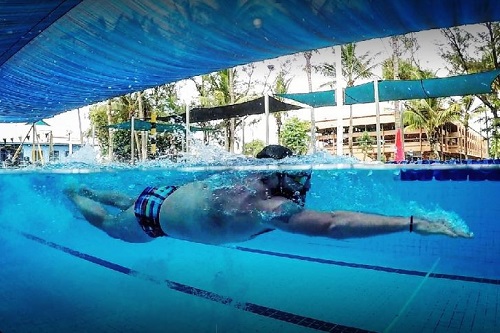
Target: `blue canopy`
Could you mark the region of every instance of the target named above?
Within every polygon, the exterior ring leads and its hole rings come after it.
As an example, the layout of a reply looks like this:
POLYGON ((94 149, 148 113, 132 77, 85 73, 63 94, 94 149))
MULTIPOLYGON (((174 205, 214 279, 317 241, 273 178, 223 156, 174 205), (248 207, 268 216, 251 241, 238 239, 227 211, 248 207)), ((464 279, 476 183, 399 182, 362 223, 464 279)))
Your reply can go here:
MULTIPOLYGON (((384 80, 378 82, 379 96, 379 101, 405 100, 468 95, 491 93, 493 80, 500 75, 500 69, 487 72, 479 73, 442 78, 437 78, 417 80, 384 80)), ((336 98, 334 90, 323 91, 307 93, 301 93, 279 94, 277 96, 294 100, 313 107, 336 106, 336 98)), ((371 82, 346 88, 345 91, 344 105, 348 105, 375 102, 374 91, 374 83, 371 82)))
POLYGON ((0 122, 34 121, 109 98, 194 76, 234 66, 307 50, 429 29, 500 20, 500 7, 497 0, 388 0, 366 1, 327 0, 319 1, 293 0, 284 1, 268 0, 237 1, 233 0, 121 0, 106 1, 84 0, 48 0, 42 1, 0 0, 0 20, 2 27, 0 38, 0 122))

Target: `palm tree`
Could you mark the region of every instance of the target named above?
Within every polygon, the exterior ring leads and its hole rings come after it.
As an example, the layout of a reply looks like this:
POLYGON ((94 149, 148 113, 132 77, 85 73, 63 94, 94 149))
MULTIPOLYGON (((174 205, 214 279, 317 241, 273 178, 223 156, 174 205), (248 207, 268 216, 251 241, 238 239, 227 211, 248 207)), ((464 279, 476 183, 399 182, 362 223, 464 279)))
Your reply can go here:
MULTIPOLYGON (((236 71, 233 67, 209 74, 201 76, 201 82, 197 82, 193 77, 192 80, 195 84, 199 94, 200 94, 200 102, 202 107, 209 107, 227 105, 235 101, 234 88, 236 77, 236 71)), ((235 125, 232 124, 230 120, 225 120, 220 124, 225 130, 224 140, 227 152, 234 149, 234 131, 235 125)), ((204 141, 208 141, 206 137, 204 141)))
MULTIPOLYGON (((246 66, 240 72, 235 68, 231 68, 201 76, 201 81, 197 78, 191 78, 194 83, 199 94, 199 100, 202 107, 211 107, 239 103, 252 99, 256 95, 249 93, 252 86, 251 76, 253 71, 253 66, 246 66), (238 74, 245 71, 248 77, 248 82, 241 82, 238 74)), ((227 151, 234 151, 235 143, 235 133, 237 128, 242 125, 242 118, 234 118, 234 120, 224 120, 216 126, 221 127, 225 129, 225 135, 224 140, 227 151)))
POLYGON ((373 150, 373 145, 375 141, 369 134, 366 130, 365 132, 363 132, 362 136, 357 139, 357 143, 358 143, 360 148, 363 153, 363 161, 365 161, 368 153, 369 152, 373 150))
POLYGON ((406 109, 403 115, 404 121, 408 129, 423 129, 425 132, 433 153, 437 159, 442 159, 442 150, 438 150, 438 144, 440 143, 442 126, 449 122, 460 119, 460 111, 453 105, 445 107, 443 98, 429 98, 427 99, 414 100, 405 104, 406 109))
MULTIPOLYGON (((312 85, 312 69, 311 60, 313 51, 307 51, 302 53, 306 61, 306 65, 305 65, 304 69, 306 73, 308 82, 308 91, 310 94, 313 90, 312 85)), ((314 153, 315 153, 316 143, 316 134, 315 115, 314 108, 311 108, 311 130, 310 151, 314 153)), ((319 50, 315 50, 316 53, 319 50)))
MULTIPOLYGON (((351 43, 341 46, 342 70, 342 74, 345 78, 347 87, 352 87, 360 79, 368 79, 374 76, 373 70, 378 64, 374 62, 375 58, 379 53, 372 55, 369 51, 359 56, 356 53, 356 43, 351 43)), ((326 76, 335 78, 335 64, 323 63, 316 67, 316 69, 326 76)), ((353 106, 349 105, 349 152, 352 157, 353 154, 353 106)), ((335 79, 322 85, 323 86, 329 86, 333 88, 336 84, 335 79)))
POLYGON ((480 105, 473 108, 473 105, 475 97, 468 95, 470 96, 465 96, 459 101, 455 101, 452 105, 452 107, 455 107, 459 115, 459 120, 465 128, 465 134, 464 151, 465 159, 468 159, 468 146, 467 142, 468 140, 469 124, 472 119, 478 116, 482 113, 484 113, 487 109, 484 105, 480 105))
MULTIPOLYGON (((287 78, 286 76, 287 72, 282 69, 278 74, 275 81, 274 94, 284 94, 288 92, 288 89, 293 78, 287 78)), ((281 129, 283 125, 283 119, 286 112, 278 112, 272 113, 276 121, 277 128, 277 132, 278 140, 281 141, 281 129)))

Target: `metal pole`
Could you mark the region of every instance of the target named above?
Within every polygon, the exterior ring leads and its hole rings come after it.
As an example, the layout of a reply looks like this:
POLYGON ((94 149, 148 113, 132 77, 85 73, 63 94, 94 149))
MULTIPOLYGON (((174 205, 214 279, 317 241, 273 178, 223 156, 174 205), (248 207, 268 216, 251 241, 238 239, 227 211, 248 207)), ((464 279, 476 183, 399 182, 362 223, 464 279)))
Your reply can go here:
MULTIPOLYGON (((394 36, 391 37, 393 52, 392 56, 393 66, 393 80, 399 80, 399 53, 400 55, 399 46, 399 37, 394 36)), ((404 134, 404 130, 403 111, 400 104, 399 100, 394 100, 394 109, 395 120, 399 115, 399 122, 395 123, 395 127, 396 131, 399 127, 401 130, 401 134, 403 155, 405 156, 404 150, 405 143, 404 134)))
POLYGON ((269 94, 266 92, 264 96, 265 115, 265 140, 266 146, 269 145, 269 94))
MULTIPOLYGON (((234 154, 235 150, 235 140, 236 132, 235 134, 236 128, 236 120, 233 116, 230 120, 229 133, 227 140, 229 140, 229 152, 234 154)), ((229 87, 230 103, 232 106, 235 102, 234 93, 234 81, 233 68, 228 69, 229 79, 229 87)))
POLYGON ((338 156, 343 156, 343 117, 342 113, 344 102, 343 82, 342 67, 341 46, 335 46, 335 58, 336 80, 336 98, 337 126, 337 133, 336 152, 338 156))
POLYGON ((311 143, 312 153, 316 153, 316 134, 315 115, 315 111, 314 107, 312 107, 310 112, 311 122, 311 143))
MULTIPOLYGON (((141 154, 141 161, 146 161, 147 159, 147 150, 148 132, 146 131, 140 131, 141 135, 141 150, 140 148, 141 154)), ((139 118, 144 121, 146 120, 145 116, 146 116, 142 101, 142 96, 143 96, 142 92, 139 92, 138 95, 139 118)))
POLYGON ((156 156, 157 148, 157 128, 156 130, 157 122, 157 115, 156 111, 152 111, 151 114, 151 128, 150 132, 151 142, 151 153, 153 160, 156 156))
POLYGON ((185 128, 186 134, 185 132, 186 140, 186 153, 189 153, 190 149, 190 127, 190 109, 188 105, 186 105, 186 119, 185 128))
POLYGON ((245 142, 245 118, 243 118, 242 121, 241 125, 242 127, 242 141, 241 145, 242 149, 242 154, 244 154, 245 142))
MULTIPOLYGON (((109 135, 108 150, 108 158, 109 162, 112 162, 113 160, 113 130, 110 126, 109 128, 108 131, 109 135)), ((108 100, 107 105, 107 110, 108 126, 112 125, 111 124, 112 120, 111 109, 111 100, 108 100)))
POLYGON ((95 148, 95 124, 92 124, 92 148, 95 148))
POLYGON ((35 163, 37 159, 36 156, 36 141, 35 139, 37 134, 36 133, 36 126, 34 122, 32 127, 33 131, 32 146, 32 163, 35 163))
POLYGON ((131 164, 134 165, 135 163, 135 147, 134 143, 135 123, 135 118, 133 115, 131 118, 131 134, 130 138, 131 142, 131 164))
POLYGON ((82 146, 84 142, 83 141, 83 135, 81 119, 80 108, 77 109, 78 120, 79 130, 80 139, 80 143, 82 146))
POLYGON ((380 116, 379 97, 378 84, 378 80, 374 80, 374 94, 376 113, 376 131, 377 151, 377 161, 381 161, 381 139, 380 120, 380 116))

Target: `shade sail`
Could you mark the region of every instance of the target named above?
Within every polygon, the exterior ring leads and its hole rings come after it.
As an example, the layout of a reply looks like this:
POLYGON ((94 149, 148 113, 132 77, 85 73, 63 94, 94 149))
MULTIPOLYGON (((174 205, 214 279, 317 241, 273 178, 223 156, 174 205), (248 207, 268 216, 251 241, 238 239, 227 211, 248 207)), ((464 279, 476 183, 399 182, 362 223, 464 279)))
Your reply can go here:
MULTIPOLYGON (((378 82, 379 88, 379 101, 405 100, 470 95, 492 93, 492 82, 500 75, 500 69, 487 72, 456 76, 444 78, 438 78, 418 80, 384 80, 378 82)), ((327 91, 306 93, 286 94, 278 94, 278 96, 294 100, 313 107, 332 106, 336 106, 335 91, 329 90, 327 91)), ((363 84, 345 88, 345 95, 344 104, 349 105, 375 102, 374 91, 374 83, 371 82, 363 84)))
MULTIPOLYGON (((242 116, 260 114, 265 112, 265 96, 249 101, 236 104, 206 108, 194 108, 190 110, 190 122, 196 123, 197 122, 204 122, 212 120, 228 119, 242 116)), ((301 109, 302 107, 286 103, 270 96, 269 97, 269 113, 273 113, 283 111, 288 111, 301 109)), ((184 123, 186 120, 186 114, 182 114, 173 117, 179 117, 184 123)), ((158 117, 159 120, 170 120, 172 117, 158 117)))
POLYGON ((0 2, 0 13, 2 33, 0 36, 0 66, 4 63, 26 45, 42 31, 46 29, 75 6, 81 2, 81 0, 68 0, 64 1, 56 0, 32 1, 15 1, 5 0, 0 2))
POLYGON ((125 94, 234 66, 307 50, 429 29, 500 20, 500 7, 497 0, 388 0, 366 1, 327 0, 319 1, 291 0, 286 1, 266 0, 235 1, 231 0, 120 0, 107 1, 89 0, 44 1, 0 0, 0 20, 2 27, 0 38, 0 122, 31 122, 66 111, 125 94))
POLYGON ((290 99, 307 105, 313 107, 318 107, 331 106, 336 105, 335 92, 334 90, 328 90, 326 91, 322 91, 306 93, 297 93, 277 94, 278 98, 279 97, 290 99))
MULTIPOLYGON (((185 126, 181 124, 174 124, 156 123, 156 128, 158 133, 165 132, 185 131, 185 126)), ((139 131, 149 131, 152 127, 151 122, 136 119, 134 122, 134 130, 139 131)), ((130 130, 132 128, 131 121, 128 121, 120 123, 107 126, 116 129, 126 130, 130 130)), ((209 131, 213 129, 190 126, 190 131, 194 132, 197 131, 209 131)))
MULTIPOLYGON (((391 80, 379 81, 379 101, 405 100, 431 98, 492 93, 492 83, 497 76, 500 75, 500 69, 488 72, 456 76, 444 78, 438 78, 419 80, 391 80)), ((345 104, 369 103, 374 102, 374 84, 372 82, 346 89, 345 98, 345 104)))
POLYGON ((43 120, 39 120, 33 123, 27 123, 24 125, 30 125, 45 126, 50 126, 49 124, 42 119, 43 120))

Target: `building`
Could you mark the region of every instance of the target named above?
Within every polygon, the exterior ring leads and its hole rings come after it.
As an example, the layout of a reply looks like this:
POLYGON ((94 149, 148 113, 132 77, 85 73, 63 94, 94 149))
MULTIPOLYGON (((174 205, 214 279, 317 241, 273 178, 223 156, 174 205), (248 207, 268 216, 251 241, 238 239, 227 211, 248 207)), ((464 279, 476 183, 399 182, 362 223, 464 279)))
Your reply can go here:
MULTIPOLYGON (((462 159, 467 158, 478 159, 488 157, 488 149, 486 140, 481 134, 471 128, 467 130, 460 122, 450 122, 441 128, 440 143, 439 151, 443 153, 444 159, 462 159)), ((419 130, 406 130, 404 132, 404 149, 407 160, 422 159, 429 159, 433 154, 425 131, 419 130)), ((386 161, 393 161, 395 157, 395 142, 396 132, 394 111, 385 111, 380 114, 381 144, 382 159, 386 161)), ((362 160, 364 154, 357 141, 366 130, 375 143, 376 141, 376 115, 353 117, 353 156, 362 160)), ((336 145, 337 120, 324 120, 315 122, 318 132, 317 140, 321 142, 324 148, 332 154, 336 152, 336 145)), ((349 134, 349 118, 343 118, 343 151, 345 155, 349 155, 348 138, 349 134)), ((368 159, 375 160, 377 155, 377 145, 373 144, 367 154, 368 159)))
POLYGON ((24 166, 35 163, 42 164, 49 162, 59 161, 61 158, 69 156, 81 148, 83 145, 80 139, 72 138, 70 133, 64 136, 55 136, 52 130, 47 127, 37 130, 30 126, 18 128, 17 131, 5 131, 0 132, 0 167, 20 166, 24 166))

